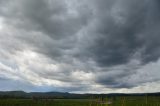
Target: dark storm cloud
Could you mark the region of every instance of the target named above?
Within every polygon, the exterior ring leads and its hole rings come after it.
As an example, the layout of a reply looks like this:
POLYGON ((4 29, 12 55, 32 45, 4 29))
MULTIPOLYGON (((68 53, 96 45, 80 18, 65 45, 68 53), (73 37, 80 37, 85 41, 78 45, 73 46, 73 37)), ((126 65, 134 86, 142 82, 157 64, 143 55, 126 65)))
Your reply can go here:
POLYGON ((129 80, 132 76, 133 75, 137 74, 135 70, 137 70, 139 68, 138 64, 134 66, 131 65, 127 65, 127 67, 120 66, 119 68, 115 68, 115 67, 111 69, 107 70, 109 71, 104 71, 100 73, 97 73, 96 80, 97 83, 102 83, 100 84, 104 85, 109 88, 131 88, 137 86, 139 83, 140 85, 140 83, 130 82, 129 80))
MULTIPOLYGON (((127 63, 135 52, 140 49, 141 49, 143 42, 139 37, 139 34, 144 30, 145 26, 146 18, 148 13, 147 6, 150 4, 144 3, 147 1, 142 2, 137 7, 138 1, 133 2, 129 2, 122 0, 124 7, 119 7, 125 9, 119 12, 120 16, 115 16, 117 17, 124 18, 125 22, 122 24, 116 23, 116 19, 113 18, 111 9, 113 9, 117 2, 116 0, 112 1, 109 0, 107 1, 102 0, 93 2, 93 9, 96 9, 95 14, 93 11, 93 17, 91 15, 91 11, 90 13, 87 7, 85 11, 81 11, 84 9, 79 9, 75 12, 77 12, 77 16, 70 15, 67 10, 67 7, 65 3, 60 1, 55 1, 50 2, 41 0, 37 2, 37 0, 27 1, 16 1, 20 4, 15 4, 15 2, 10 1, 10 5, 15 9, 16 13, 11 12, 7 14, 12 15, 13 19, 14 20, 10 19, 11 23, 16 24, 17 27, 22 28, 32 28, 44 33, 55 40, 45 41, 40 39, 41 42, 35 41, 34 45, 37 51, 47 54, 49 56, 54 58, 58 56, 64 55, 65 51, 65 48, 72 49, 76 43, 77 38, 75 36, 76 33, 81 30, 83 26, 87 25, 89 19, 89 23, 92 23, 92 17, 98 21, 94 25, 95 27, 92 32, 87 33, 90 34, 95 34, 96 38, 94 39, 94 43, 87 48, 87 50, 82 48, 82 51, 89 53, 82 56, 89 55, 96 61, 98 65, 103 66, 107 66, 120 64, 127 63), (14 19, 18 17, 20 18, 16 23, 11 21, 17 21, 14 19), (60 39, 56 42, 55 39, 60 39)), ((33 40, 29 36, 30 43, 34 43, 33 40)), ((22 39, 27 40, 27 37, 22 37, 22 39)), ((86 35, 91 37, 94 35, 86 35)), ((88 46, 87 44, 82 46, 88 46)), ((119 10, 114 10, 117 11, 119 10)), ((146 60, 148 59, 143 59, 146 60)))
MULTIPOLYGON (((108 88, 131 88, 147 82, 158 81, 159 79, 155 78, 148 80, 143 79, 142 81, 132 81, 134 80, 133 76, 139 74, 139 70, 138 69, 152 62, 156 62, 160 56, 159 30, 160 24, 160 16, 159 14, 160 4, 158 0, 148 1, 150 0, 98 0, 83 0, 80 2, 76 0, 14 0, 16 1, 9 0, 0 0, 0 18, 2 18, 4 26, 8 28, 1 32, 0 51, 1 58, 9 59, 4 65, 2 60, 1 64, 16 70, 12 66, 16 66, 16 69, 26 70, 34 73, 37 77, 46 79, 62 81, 63 82, 73 83, 83 81, 75 77, 73 74, 76 70, 84 72, 82 75, 90 72, 95 75, 94 83, 104 85, 108 88), (27 49, 31 56, 31 59, 34 58, 35 66, 31 64, 30 60, 24 61, 28 58, 25 58, 27 49), (16 55, 22 55, 23 60, 18 60, 16 55), (16 62, 11 62, 13 56, 16 62), (131 62, 135 60, 140 61, 138 63, 131 62), (51 68, 50 64, 56 64, 51 68), (118 66, 118 70, 113 69, 118 66), (36 58, 33 56, 38 55, 36 58), (133 80, 127 80, 131 78, 133 80)), ((78 91, 80 86, 84 86, 80 82, 79 86, 73 86, 69 88, 63 88, 69 90, 78 91)), ((28 76, 33 76, 30 72, 28 76)), ((88 88, 85 85, 83 89, 88 88)))
MULTIPOLYGON (((160 57, 159 52, 160 48, 158 40, 155 40, 160 37, 158 36, 159 32, 157 28, 159 27, 159 20, 154 20, 159 18, 157 6, 152 6, 155 5, 157 1, 151 1, 154 3, 150 3, 150 2, 146 0, 138 1, 131 1, 121 0, 120 4, 115 4, 119 1, 113 3, 110 8, 116 10, 110 11, 105 13, 102 9, 98 10, 98 12, 103 12, 101 13, 96 13, 101 15, 97 16, 95 14, 95 17, 97 17, 98 23, 95 24, 95 28, 92 34, 95 34, 96 37, 95 37, 93 45, 90 46, 88 50, 90 50, 91 55, 96 62, 101 66, 106 66, 124 64, 130 61, 132 57, 137 51, 143 49, 141 57, 143 62, 147 63, 153 60, 156 60, 160 57), (154 16, 152 10, 157 11, 154 16), (114 12, 112 11, 118 11, 114 14, 113 15, 114 12)), ((98 4, 102 6, 104 10, 103 4, 98 4)), ((105 9, 107 10, 107 6, 105 9)))
POLYGON ((37 2, 37 0, 31 0, 33 1, 29 1, 25 2, 25 8, 28 8, 23 12, 25 12, 24 15, 34 24, 36 24, 39 29, 40 30, 45 32, 46 34, 55 39, 63 38, 67 36, 71 36, 77 32, 84 24, 85 26, 86 20, 86 16, 84 13, 83 16, 76 16, 74 17, 69 15, 67 9, 66 4, 61 1, 54 1, 56 0, 49 2, 52 4, 50 4, 43 0, 41 0, 37 2))
MULTIPOLYGON (((20 0, 12 1, 9 0, 4 6, 2 4, 2 17, 6 18, 5 22, 14 27, 19 29, 19 32, 24 34, 24 36, 20 35, 15 35, 17 41, 17 38, 24 42, 26 42, 27 45, 35 50, 52 58, 61 60, 61 57, 60 59, 58 58, 64 55, 75 47, 77 42, 77 38, 76 33, 77 33, 88 23, 90 16, 91 12, 88 10, 84 10, 88 8, 84 6, 75 7, 70 11, 69 8, 66 3, 68 3, 67 2, 55 0, 49 0, 45 1, 43 0, 39 0, 37 3, 37 0, 30 0, 24 1, 26 0, 18 1, 20 0), (72 14, 73 9, 77 9, 72 14), (5 5, 9 5, 6 8, 5 5)), ((19 46, 14 48, 17 48, 22 45, 17 45, 19 46)))
POLYGON ((44 33, 54 39, 60 39, 60 38, 64 39, 64 37, 75 35, 75 33, 81 29, 81 27, 87 24, 87 20, 89 16, 88 13, 79 8, 78 12, 77 10, 74 17, 71 12, 70 14, 66 3, 67 2, 55 0, 49 0, 43 1, 45 0, 39 0, 37 3, 37 0, 26 0, 28 1, 23 0, 21 1, 18 0, 14 1, 9 1, 8 4, 12 10, 4 11, 5 9, 1 11, 10 19, 8 21, 12 23, 12 24, 16 24, 16 27, 20 28, 24 28, 26 30, 36 30, 44 33), (13 21, 17 21, 18 22, 13 22, 13 21), (18 18, 17 20, 15 19, 18 18))

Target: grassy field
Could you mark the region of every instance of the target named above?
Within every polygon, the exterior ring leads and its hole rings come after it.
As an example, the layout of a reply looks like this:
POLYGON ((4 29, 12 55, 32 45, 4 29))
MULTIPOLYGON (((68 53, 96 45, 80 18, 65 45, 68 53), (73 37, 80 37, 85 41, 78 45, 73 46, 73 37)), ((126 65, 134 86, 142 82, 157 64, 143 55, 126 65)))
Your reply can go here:
POLYGON ((160 106, 160 97, 153 97, 155 96, 150 97, 144 96, 134 96, 136 97, 133 96, 129 97, 131 96, 127 97, 118 97, 114 100, 112 105, 110 106, 160 106))
POLYGON ((36 100, 26 99, 1 99, 0 102, 0 106, 89 106, 89 102, 90 104, 89 100, 85 99, 81 100, 83 99, 75 99, 77 100, 73 99, 62 99, 46 100, 38 100, 34 101, 36 100))
POLYGON ((41 100, 23 99, 0 99, 0 106, 160 106, 160 97, 156 97, 152 96, 149 97, 145 96, 128 96, 124 97, 113 97, 107 98, 107 97, 102 99, 102 98, 83 99, 51 99, 49 100, 45 99, 41 100))

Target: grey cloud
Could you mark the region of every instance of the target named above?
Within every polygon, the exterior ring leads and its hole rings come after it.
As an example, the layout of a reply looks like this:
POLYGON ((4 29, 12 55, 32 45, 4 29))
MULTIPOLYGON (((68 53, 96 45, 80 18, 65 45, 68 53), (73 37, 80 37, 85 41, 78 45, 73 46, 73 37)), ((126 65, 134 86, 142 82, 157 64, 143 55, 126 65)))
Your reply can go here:
POLYGON ((49 2, 49 1, 42 0, 36 1, 38 0, 26 0, 28 1, 23 0, 21 1, 17 0, 9 3, 11 7, 12 10, 8 11, 8 13, 5 13, 11 15, 12 17, 7 17, 11 20, 8 21, 16 25, 16 27, 20 28, 24 28, 26 30, 28 29, 33 30, 33 29, 44 33, 44 34, 49 36, 54 39, 58 39, 63 38, 64 40, 64 37, 71 36, 77 33, 81 28, 83 26, 86 24, 89 17, 86 10, 86 12, 85 12, 81 10, 80 9, 76 11, 77 16, 70 15, 68 8, 65 2, 63 1, 54 0, 49 2), (16 23, 11 21, 18 21, 16 23), (15 12, 15 13, 12 12, 16 11, 15 12), (18 18, 17 20, 15 19, 18 18))
MULTIPOLYGON (((127 0, 83 0, 80 4, 78 0, 73 1, 76 3, 69 8, 69 1, 65 0, 59 1, 61 0, 17 0, 13 1, 9 0, 0 0, 0 15, 3 19, 6 29, 0 32, 0 55, 6 60, 8 64, 10 60, 16 61, 10 63, 10 68, 14 68, 11 66, 15 66, 18 68, 27 69, 27 71, 32 72, 39 77, 47 79, 56 80, 64 82, 73 83, 80 82, 80 79, 75 79, 72 75, 75 70, 81 70, 84 72, 90 72, 94 74, 96 79, 92 82, 102 85, 108 88, 132 88, 146 82, 158 81, 159 79, 154 79, 138 81, 132 81, 135 79, 127 80, 131 77, 138 74, 137 68, 141 68, 142 66, 147 65, 158 60, 160 56, 159 29, 159 17, 160 19, 159 10, 159 0, 148 1, 150 0, 133 0, 135 1, 127 0), (17 51, 22 52, 26 50, 30 50, 36 53, 40 56, 35 58, 35 66, 28 62, 17 63, 20 62, 11 58, 12 56, 17 58, 17 51), (55 64, 59 66, 58 70, 48 69, 45 67, 38 67, 45 64, 55 64), (139 61, 139 64, 133 63, 133 67, 127 64, 132 64, 131 61, 135 60, 139 61), (121 67, 118 71, 113 68, 119 66, 121 67), (43 58, 47 58, 43 64, 43 58), (64 66, 58 65, 60 64, 65 64, 64 66), (137 58, 137 53, 139 54, 137 58)), ((85 86, 81 89, 78 88, 83 85, 70 87, 70 90, 76 91, 83 90, 89 86, 85 86)), ((69 88, 63 88, 69 90, 69 89, 69 88)), ((48 87, 49 89, 53 87, 48 87)))
POLYGON ((7 78, 1 77, 0 78, 1 81, 8 80, 7 78))
MULTIPOLYGON (((122 9, 119 14, 123 16, 115 16, 115 17, 119 17, 124 18, 124 20, 125 22, 121 24, 116 22, 116 20, 112 15, 111 11, 105 13, 103 10, 102 13, 98 13, 100 14, 104 14, 102 15, 97 16, 98 23, 95 23, 95 28, 91 34, 95 34, 93 35, 97 37, 95 37, 94 42, 91 46, 89 46, 88 50, 90 50, 90 53, 94 60, 101 66, 106 66, 124 64, 128 62, 129 62, 132 57, 137 50, 143 47, 143 42, 140 38, 139 40, 139 34, 142 33, 143 33, 145 25, 145 15, 147 14, 146 10, 147 8, 148 10, 147 5, 142 4, 137 6, 137 3, 139 2, 131 2, 133 3, 128 2, 127 4, 119 8, 123 8, 122 9)), ((109 8, 115 8, 117 7, 113 7, 116 2, 109 8)), ((121 1, 125 3, 125 0, 121 1)), ((100 9, 98 12, 102 12, 101 11, 100 9)), ((117 11, 119 10, 114 10, 117 11)))
MULTIPOLYGON (((96 10, 93 16, 95 17, 92 19, 97 21, 91 21, 92 25, 93 26, 89 26, 87 33, 89 35, 86 35, 88 39, 84 38, 83 40, 87 42, 92 42, 88 44, 90 45, 86 45, 85 44, 86 48, 82 48, 82 54, 79 54, 80 58, 91 58, 95 60, 99 66, 112 66, 116 65, 125 64, 129 62, 131 60, 135 53, 140 52, 141 54, 142 63, 146 64, 147 63, 152 61, 156 61, 159 57, 159 45, 160 45, 158 41, 159 35, 158 37, 159 31, 158 32, 159 25, 159 21, 158 23, 159 18, 157 1, 149 1, 145 0, 139 1, 129 1, 125 0, 117 1, 106 1, 102 0, 100 1, 95 1, 96 4, 97 2, 98 7, 93 9, 95 9, 96 10), (111 6, 104 6, 104 4, 108 5, 109 4, 111 6)), ((87 44, 89 43, 84 43, 87 44)))
MULTIPOLYGON (((37 0, 29 0, 27 1, 23 0, 21 1, 18 0, 14 1, 9 1, 5 4, 9 6, 10 7, 1 6, 5 9, 3 10, 8 9, 7 11, 3 11, 3 15, 1 16, 5 18, 5 23, 12 26, 17 29, 20 34, 15 34, 14 37, 16 38, 12 38, 13 42, 9 42, 11 43, 15 42, 17 44, 16 45, 15 49, 19 50, 19 48, 29 48, 46 55, 49 57, 59 60, 61 60, 61 56, 71 54, 67 51, 72 51, 75 47, 77 40, 76 32, 77 34, 81 29, 82 28, 87 24, 89 20, 91 12, 89 10, 88 11, 86 6, 82 7, 80 6, 76 8, 75 13, 76 11, 75 16, 70 13, 69 12, 69 8, 65 2, 54 0, 50 2, 49 1, 39 0, 37 3, 37 0), (23 46, 18 43, 23 43, 21 42, 25 42, 24 46, 23 46), (16 40, 18 39, 19 41, 16 40)), ((5 46, 9 46, 9 48, 12 48, 8 45, 3 45, 5 46)), ((12 43, 11 46, 13 46, 12 43)))
POLYGON ((131 83, 128 81, 132 75, 136 74, 136 71, 132 71, 137 69, 134 67, 130 69, 131 68, 126 68, 130 66, 129 65, 126 67, 119 66, 121 67, 117 69, 113 69, 109 71, 104 71, 101 73, 97 73, 96 80, 97 78, 96 82, 106 86, 106 87, 111 88, 131 88, 136 86, 138 86, 134 84, 136 83, 131 83))

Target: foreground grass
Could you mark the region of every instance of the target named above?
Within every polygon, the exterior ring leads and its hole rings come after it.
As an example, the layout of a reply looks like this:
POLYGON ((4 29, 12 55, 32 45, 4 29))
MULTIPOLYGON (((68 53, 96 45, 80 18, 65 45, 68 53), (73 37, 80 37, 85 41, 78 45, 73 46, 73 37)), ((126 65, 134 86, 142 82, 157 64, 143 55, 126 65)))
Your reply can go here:
POLYGON ((89 106, 90 101, 85 99, 81 100, 83 99, 62 99, 46 100, 40 100, 36 101, 29 99, 1 99, 0 102, 0 106, 89 106))
POLYGON ((136 96, 127 96, 125 97, 113 97, 107 98, 107 97, 102 100, 100 99, 102 98, 86 99, 55 99, 45 100, 47 99, 41 100, 24 99, 0 99, 0 106, 160 106, 160 97, 156 97, 152 96, 153 97, 136 96), (107 104, 110 102, 112 102, 111 104, 107 104))
POLYGON ((152 96, 153 97, 149 96, 151 97, 139 96, 130 96, 132 97, 128 96, 130 97, 117 97, 115 101, 112 105, 115 106, 160 106, 160 97, 156 97, 152 96))

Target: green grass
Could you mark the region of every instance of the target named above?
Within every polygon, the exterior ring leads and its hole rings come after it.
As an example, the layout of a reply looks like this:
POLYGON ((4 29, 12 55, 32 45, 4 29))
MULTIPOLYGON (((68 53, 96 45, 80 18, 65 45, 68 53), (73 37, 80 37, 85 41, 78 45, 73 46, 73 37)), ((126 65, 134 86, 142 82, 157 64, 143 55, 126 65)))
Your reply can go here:
POLYGON ((63 99, 47 100, 40 100, 36 101, 29 99, 1 99, 0 102, 0 106, 89 106, 89 102, 90 104, 89 100, 85 99, 84 100, 80 99, 63 99))
POLYGON ((152 96, 148 97, 142 96, 127 96, 125 97, 120 97, 108 98, 106 97, 103 102, 103 103, 109 100, 110 102, 111 100, 112 104, 101 104, 101 101, 97 99, 99 99, 100 98, 88 99, 60 99, 40 100, 34 101, 36 100, 28 99, 0 99, 0 106, 160 106, 160 97, 156 97, 152 96))
POLYGON ((114 106, 160 106, 160 97, 156 97, 152 96, 148 97, 142 96, 133 96, 129 97, 117 97, 114 103, 114 106))

